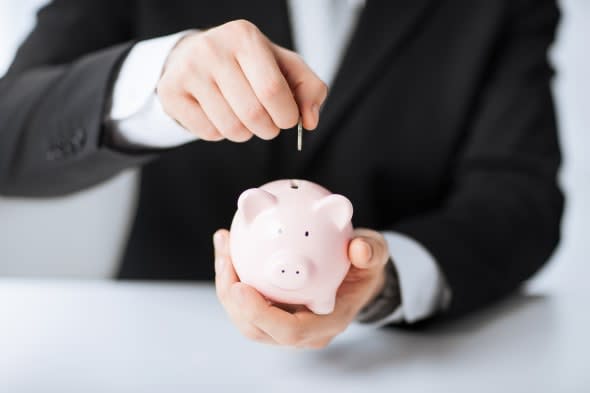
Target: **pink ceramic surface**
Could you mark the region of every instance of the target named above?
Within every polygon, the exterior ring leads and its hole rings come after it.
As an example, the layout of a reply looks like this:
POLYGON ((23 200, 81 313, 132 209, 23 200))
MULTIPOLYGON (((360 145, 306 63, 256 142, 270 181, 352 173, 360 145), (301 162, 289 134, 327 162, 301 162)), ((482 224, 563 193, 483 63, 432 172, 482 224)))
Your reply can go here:
POLYGON ((304 305, 317 314, 328 314, 333 312, 336 292, 351 265, 347 255, 348 244, 353 234, 351 220, 353 209, 349 200, 341 195, 333 194, 317 184, 303 180, 279 180, 243 192, 238 201, 238 208, 232 223, 230 233, 230 250, 235 269, 241 281, 255 288, 273 302, 304 305))

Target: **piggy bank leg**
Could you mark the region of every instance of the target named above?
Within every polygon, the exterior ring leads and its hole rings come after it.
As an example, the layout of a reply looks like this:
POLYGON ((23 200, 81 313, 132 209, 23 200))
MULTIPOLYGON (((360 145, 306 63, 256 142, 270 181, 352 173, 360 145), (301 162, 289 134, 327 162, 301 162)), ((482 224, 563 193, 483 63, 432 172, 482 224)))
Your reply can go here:
POLYGON ((314 313, 320 315, 324 315, 332 313, 334 311, 335 303, 335 297, 332 293, 332 295, 328 297, 324 297, 311 302, 306 306, 314 313))

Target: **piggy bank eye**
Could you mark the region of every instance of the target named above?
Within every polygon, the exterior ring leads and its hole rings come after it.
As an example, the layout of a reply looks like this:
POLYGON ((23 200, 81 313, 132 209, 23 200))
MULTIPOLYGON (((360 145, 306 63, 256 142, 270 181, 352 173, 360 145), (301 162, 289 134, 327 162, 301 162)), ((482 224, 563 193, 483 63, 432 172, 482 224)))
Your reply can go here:
POLYGON ((305 236, 308 237, 309 235, 309 231, 305 231, 305 236))

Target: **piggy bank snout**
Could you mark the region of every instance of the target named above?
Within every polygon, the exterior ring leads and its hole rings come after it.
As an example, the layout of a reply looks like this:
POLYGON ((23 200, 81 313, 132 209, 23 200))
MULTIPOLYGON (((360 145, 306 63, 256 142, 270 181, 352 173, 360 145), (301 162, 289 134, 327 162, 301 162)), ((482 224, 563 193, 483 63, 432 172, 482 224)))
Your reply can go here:
POLYGON ((295 290, 303 288, 308 282, 312 271, 312 263, 308 258, 291 253, 282 252, 272 255, 267 262, 267 278, 272 285, 285 290, 295 290))

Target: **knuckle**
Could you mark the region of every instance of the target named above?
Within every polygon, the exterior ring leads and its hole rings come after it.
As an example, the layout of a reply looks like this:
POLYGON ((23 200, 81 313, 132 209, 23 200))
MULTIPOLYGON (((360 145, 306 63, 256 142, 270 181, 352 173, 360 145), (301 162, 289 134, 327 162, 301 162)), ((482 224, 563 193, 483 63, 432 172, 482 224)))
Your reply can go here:
POLYGON ((233 137, 234 137, 245 132, 244 126, 242 124, 239 120, 236 119, 229 122, 228 123, 225 128, 225 132, 228 136, 233 137))
POLYGON ((199 31, 194 31, 196 32, 189 33, 181 38, 172 49, 170 56, 170 58, 175 58, 177 54, 181 54, 183 57, 187 50, 190 52, 193 48, 195 44, 199 42, 204 33, 199 31))
MULTIPOLYGON (((195 45, 192 41, 188 42, 182 42, 175 48, 172 51, 169 55, 165 65, 165 69, 169 69, 174 71, 176 73, 179 69, 183 69, 192 59, 191 55, 194 49, 195 45)), ((200 42, 200 38, 196 43, 200 42)))
POLYGON ((266 114, 266 112, 262 105, 258 103, 254 103, 250 105, 249 105, 245 112, 245 117, 252 122, 259 122, 265 118, 266 114))
POLYGON ((273 99, 279 95, 283 91, 284 86, 280 78, 276 77, 270 77, 266 82, 261 88, 261 93, 260 91, 261 96, 265 99, 273 99))
POLYGON ((240 37, 249 37, 256 36, 260 32, 258 28, 251 22, 247 20, 243 19, 239 19, 227 23, 227 27, 231 30, 232 33, 237 35, 240 37))
POLYGON ((199 36, 199 39, 195 42, 194 46, 195 45, 200 49, 208 50, 212 50, 216 47, 215 43, 216 41, 211 31, 209 31, 199 36))
MULTIPOLYGON (((216 41, 212 34, 205 33, 200 36, 199 41, 195 45, 195 49, 199 54, 199 58, 205 58, 209 61, 217 60, 219 56, 218 57, 218 52, 217 45, 216 41)), ((194 57, 197 58, 197 56, 194 57)))

